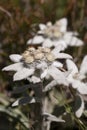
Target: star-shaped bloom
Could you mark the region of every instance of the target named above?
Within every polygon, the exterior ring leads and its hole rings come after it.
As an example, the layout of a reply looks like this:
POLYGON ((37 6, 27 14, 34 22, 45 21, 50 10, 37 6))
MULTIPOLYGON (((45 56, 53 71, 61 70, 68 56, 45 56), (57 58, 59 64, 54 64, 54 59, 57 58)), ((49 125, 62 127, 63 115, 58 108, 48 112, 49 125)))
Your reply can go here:
POLYGON ((87 83, 86 83, 82 81, 86 78, 87 70, 87 66, 86 68, 87 64, 87 54, 83 59, 82 63, 81 64, 80 68, 79 70, 75 63, 71 60, 67 59, 66 61, 67 69, 70 70, 71 70, 71 72, 67 77, 67 79, 70 85, 71 86, 79 92, 77 95, 78 95, 76 106, 78 108, 75 113, 75 114, 78 118, 81 117, 82 114, 84 110, 85 106, 83 95, 87 95, 87 83))
POLYGON ((50 79, 54 80, 58 83, 60 84, 64 83, 62 84, 67 84, 66 77, 66 76, 65 72, 61 71, 62 67, 63 69, 63 64, 57 60, 60 59, 65 59, 69 58, 69 59, 73 58, 68 54, 64 53, 56 53, 56 51, 50 51, 52 50, 48 48, 38 47, 38 49, 35 49, 34 47, 30 47, 26 49, 23 54, 19 55, 20 54, 14 54, 10 55, 10 59, 14 62, 15 62, 15 63, 4 68, 3 67, 3 71, 16 71, 16 72, 13 77, 13 79, 14 81, 26 79, 30 81, 31 82, 36 83, 41 82, 44 78, 46 79, 50 79))
POLYGON ((50 22, 49 22, 45 25, 46 24, 41 24, 39 25, 40 29, 34 37, 28 40, 27 44, 34 44, 32 45, 36 44, 39 45, 37 44, 42 44, 43 47, 47 47, 52 48, 50 47, 55 47, 59 49, 59 51, 63 51, 64 50, 69 46, 79 46, 83 45, 83 41, 76 37, 78 35, 76 34, 78 33, 74 32, 67 31, 67 19, 65 18, 63 18, 57 21, 53 24, 50 22))
POLYGON ((67 78, 67 79, 72 86, 73 88, 77 89, 80 94, 87 94, 87 84, 83 82, 83 78, 84 80, 86 78, 87 70, 86 65, 87 67, 87 56, 85 56, 81 64, 80 69, 78 69, 78 68, 74 62, 72 60, 68 59, 66 61, 68 71, 69 70, 71 70, 71 72, 67 78))

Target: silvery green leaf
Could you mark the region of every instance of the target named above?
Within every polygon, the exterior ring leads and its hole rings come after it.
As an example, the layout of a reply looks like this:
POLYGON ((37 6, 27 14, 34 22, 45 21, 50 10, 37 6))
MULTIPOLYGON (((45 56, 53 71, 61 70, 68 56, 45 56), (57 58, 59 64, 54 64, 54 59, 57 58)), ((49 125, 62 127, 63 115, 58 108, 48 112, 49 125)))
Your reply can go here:
POLYGON ((35 85, 29 84, 27 85, 25 85, 14 88, 13 92, 11 93, 15 94, 22 93, 28 89, 29 88, 31 88, 35 85))
POLYGON ((49 48, 53 46, 53 41, 48 38, 46 39, 45 39, 43 43, 43 47, 49 47, 49 48))
POLYGON ((60 122, 64 122, 66 121, 53 115, 46 112, 44 112, 43 115, 48 121, 60 122))
POLYGON ((10 61, 16 62, 20 62, 20 61, 22 58, 22 56, 18 54, 12 54, 8 57, 12 60, 10 61))
POLYGON ((23 105, 29 104, 33 103, 40 102, 40 100, 34 97, 26 96, 28 97, 24 97, 15 101, 12 105, 14 108, 14 106, 23 105))
POLYGON ((77 73, 78 73, 78 69, 76 65, 72 60, 68 59, 66 61, 67 68, 68 70, 72 70, 71 74, 73 75, 77 73))
POLYGON ((54 23, 60 27, 60 31, 62 32, 66 32, 67 28, 67 19, 65 18, 63 18, 61 19, 55 22, 57 23, 54 23))
POLYGON ((87 73, 87 54, 83 59, 83 60, 80 67, 80 73, 84 75, 87 73))
POLYGON ((40 31, 41 30, 42 30, 46 29, 46 25, 44 24, 39 24, 40 31))
POLYGON ((50 90, 57 85, 57 82, 54 80, 52 81, 46 85, 43 91, 44 92, 46 92, 50 90))
POLYGON ((58 54, 54 54, 56 59, 72 59, 72 56, 68 54, 64 53, 56 53, 58 54))
POLYGON ((44 42, 44 38, 41 36, 37 36, 39 35, 35 36, 32 40, 32 43, 35 44, 39 44, 43 42, 44 42))
POLYGON ((67 85, 68 83, 64 74, 65 73, 60 71, 60 70, 53 66, 50 66, 48 70, 48 74, 55 80, 56 80, 56 81, 58 84, 62 84, 67 85))
POLYGON ((14 89, 12 93, 15 94, 23 93, 29 88, 30 88, 34 91, 35 95, 37 98, 41 98, 43 96, 42 92, 43 94, 42 90, 42 86, 41 82, 37 83, 34 83, 36 84, 30 83, 28 84, 23 86, 19 86, 15 88, 14 89))
POLYGON ((84 101, 81 96, 77 96, 75 100, 75 107, 76 111, 75 109, 75 115, 79 118, 80 118, 84 110, 84 101))
POLYGON ((3 68, 2 70, 5 71, 19 71, 23 69, 24 67, 23 68, 23 63, 19 62, 20 63, 16 63, 3 68))
POLYGON ((63 65, 61 62, 55 61, 51 64, 56 67, 61 67, 62 69, 63 65))
POLYGON ((47 71, 49 70, 45 69, 43 73, 42 73, 40 77, 41 77, 41 79, 45 78, 47 74, 47 71))
POLYGON ((30 76, 34 73, 34 69, 23 68, 23 69, 15 73, 13 79, 15 81, 25 79, 29 76, 30 76))

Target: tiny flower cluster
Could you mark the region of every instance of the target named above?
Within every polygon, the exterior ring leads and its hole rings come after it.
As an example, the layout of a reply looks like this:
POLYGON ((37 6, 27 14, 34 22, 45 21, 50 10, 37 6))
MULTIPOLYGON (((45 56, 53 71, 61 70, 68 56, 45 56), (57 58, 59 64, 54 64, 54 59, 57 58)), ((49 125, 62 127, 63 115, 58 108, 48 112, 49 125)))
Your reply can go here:
POLYGON ((55 56, 54 56, 49 48, 46 48, 38 47, 38 49, 33 48, 35 47, 30 47, 21 55, 23 56, 23 60, 27 63, 31 63, 37 60, 42 60, 53 61, 55 58, 55 56))

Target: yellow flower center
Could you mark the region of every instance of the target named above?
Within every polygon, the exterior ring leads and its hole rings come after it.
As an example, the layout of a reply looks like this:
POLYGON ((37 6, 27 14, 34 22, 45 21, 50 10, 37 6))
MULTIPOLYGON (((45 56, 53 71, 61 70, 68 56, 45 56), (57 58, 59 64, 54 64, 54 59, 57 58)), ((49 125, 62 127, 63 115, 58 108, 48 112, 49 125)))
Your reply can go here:
POLYGON ((31 63, 37 60, 44 60, 52 62, 55 58, 53 54, 51 53, 51 49, 48 48, 38 47, 38 49, 33 48, 35 47, 31 47, 27 49, 27 51, 26 49, 22 55, 23 58, 22 58, 25 63, 31 63))

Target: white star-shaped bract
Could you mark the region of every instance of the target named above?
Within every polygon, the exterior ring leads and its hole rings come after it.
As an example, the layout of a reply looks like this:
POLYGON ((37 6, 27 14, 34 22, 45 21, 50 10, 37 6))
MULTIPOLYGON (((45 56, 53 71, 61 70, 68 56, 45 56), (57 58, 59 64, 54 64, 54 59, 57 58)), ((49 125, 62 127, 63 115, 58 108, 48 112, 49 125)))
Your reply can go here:
POLYGON ((67 79, 71 87, 72 86, 75 90, 76 88, 77 92, 79 92, 77 97, 78 97, 77 99, 75 95, 76 100, 77 104, 76 103, 76 108, 78 105, 78 108, 75 113, 75 115, 79 118, 80 118, 84 110, 85 106, 83 95, 87 95, 87 83, 82 81, 86 78, 87 70, 87 54, 83 59, 79 70, 78 68, 74 62, 72 60, 68 59, 67 58, 66 63, 68 71, 71 70, 71 72, 67 77, 67 79))
POLYGON ((71 60, 69 59, 66 60, 66 63, 68 71, 71 70, 71 74, 70 72, 69 76, 67 76, 67 79, 70 84, 72 84, 72 87, 76 89, 77 89, 80 94, 87 94, 87 84, 82 81, 82 80, 86 78, 87 70, 86 65, 87 67, 87 56, 85 56, 80 67, 80 71, 78 68, 75 63, 71 60))
POLYGON ((78 34, 75 32, 67 31, 67 19, 65 18, 63 18, 57 21, 53 24, 50 22, 49 21, 46 25, 44 24, 39 24, 40 29, 35 36, 27 41, 27 44, 34 44, 32 45, 38 44, 36 45, 40 44, 44 47, 50 47, 48 48, 54 47, 55 49, 55 47, 59 48, 59 51, 63 51, 64 50, 69 46, 81 46, 83 45, 83 41, 78 38, 77 37, 78 34))
POLYGON ((42 47, 38 47, 38 49, 33 48, 35 47, 30 47, 25 51, 24 52, 24 53, 20 55, 18 54, 13 54, 9 56, 12 61, 15 62, 15 63, 3 68, 3 71, 16 71, 16 72, 13 77, 13 80, 16 81, 26 79, 30 81, 31 82, 36 83, 40 82, 44 79, 51 79, 55 81, 59 84, 65 84, 66 86, 67 82, 65 72, 62 72, 60 68, 63 68, 63 63, 59 62, 58 59, 72 59, 72 57, 68 54, 64 53, 60 53, 53 50, 52 52, 51 49, 42 47))

